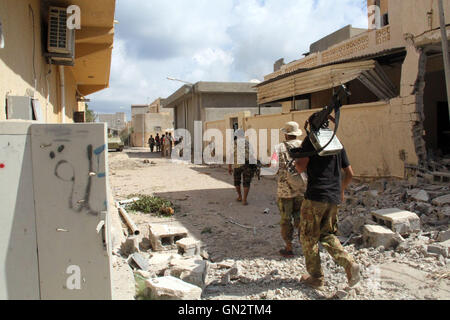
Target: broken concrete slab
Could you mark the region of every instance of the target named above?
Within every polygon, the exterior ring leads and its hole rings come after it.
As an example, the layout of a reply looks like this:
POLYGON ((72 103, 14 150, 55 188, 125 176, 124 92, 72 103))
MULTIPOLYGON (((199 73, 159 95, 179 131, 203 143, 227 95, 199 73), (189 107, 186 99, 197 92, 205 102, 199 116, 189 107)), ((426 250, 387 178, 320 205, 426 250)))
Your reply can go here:
POLYGON ((447 240, 447 241, 436 243, 428 245, 427 249, 429 253, 432 253, 441 255, 445 258, 450 257, 450 240, 447 240))
POLYGON ((372 247, 377 248, 383 246, 386 250, 397 246, 403 239, 399 235, 395 233, 391 230, 383 226, 375 225, 365 225, 363 228, 363 243, 368 247, 372 247))
POLYGON ((420 219, 418 215, 412 212, 395 208, 390 208, 374 211, 372 213, 372 217, 374 221, 389 228, 396 233, 398 233, 401 235, 407 235, 411 233, 420 231, 420 219))
POLYGON ((137 253, 133 253, 128 259, 128 262, 132 268, 140 269, 144 271, 148 271, 149 269, 149 265, 147 261, 143 255, 139 253, 135 252, 137 253))
POLYGON ((446 231, 442 231, 440 232, 437 240, 440 242, 444 242, 448 240, 450 240, 450 229, 446 231))
POLYGON ((450 205, 450 194, 446 194, 448 195, 441 196, 436 198, 432 200, 432 203, 437 206, 439 206, 450 205))
POLYGON ((167 271, 167 275, 173 276, 178 278, 186 282, 190 283, 204 289, 206 283, 208 270, 208 262, 203 260, 200 256, 192 258, 186 259, 175 259, 170 262, 170 267, 167 271))
POLYGON ((177 278, 170 276, 163 277, 150 279, 146 281, 147 293, 148 298, 155 300, 200 300, 202 292, 202 289, 199 287, 183 281, 177 278))
POLYGON ((201 251, 202 244, 199 240, 192 238, 188 237, 177 241, 176 244, 177 245, 179 254, 186 256, 191 256, 200 255, 201 251))
POLYGON ((424 190, 421 190, 415 194, 411 196, 412 199, 419 202, 429 202, 430 198, 429 194, 424 190))
POLYGON ((149 224, 149 236, 152 247, 154 251, 163 251, 175 249, 177 248, 176 242, 188 236, 188 232, 186 228, 180 227, 157 224, 149 224))
POLYGON ((444 207, 438 208, 437 215, 440 220, 444 220, 450 218, 450 207, 448 206, 444 207))
POLYGON ((433 206, 431 204, 422 202, 419 202, 415 204, 415 211, 416 211, 421 215, 427 215, 427 216, 431 214, 433 210, 433 206))

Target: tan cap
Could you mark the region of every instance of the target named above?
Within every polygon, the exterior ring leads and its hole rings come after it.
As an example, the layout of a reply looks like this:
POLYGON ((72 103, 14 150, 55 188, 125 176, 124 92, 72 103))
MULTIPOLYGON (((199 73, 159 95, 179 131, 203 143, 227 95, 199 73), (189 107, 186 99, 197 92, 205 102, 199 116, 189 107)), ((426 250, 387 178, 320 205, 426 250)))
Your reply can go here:
POLYGON ((299 129, 299 125, 297 122, 293 122, 293 121, 285 124, 285 126, 282 130, 281 128, 281 132, 287 135, 296 136, 302 136, 303 133, 301 129, 299 129))

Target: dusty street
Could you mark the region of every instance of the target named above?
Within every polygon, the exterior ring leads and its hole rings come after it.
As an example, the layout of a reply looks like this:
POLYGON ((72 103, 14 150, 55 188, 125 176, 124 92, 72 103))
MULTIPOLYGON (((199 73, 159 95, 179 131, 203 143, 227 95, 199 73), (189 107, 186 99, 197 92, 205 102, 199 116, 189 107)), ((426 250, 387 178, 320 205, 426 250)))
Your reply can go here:
MULTIPOLYGON (((362 266, 362 282, 353 288, 348 288, 344 270, 333 262, 330 256, 323 249, 321 255, 327 284, 322 292, 310 289, 299 283, 300 276, 306 271, 300 245, 296 242, 294 248, 296 258, 287 260, 281 257, 277 251, 284 245, 280 235, 278 210, 276 204, 276 181, 272 178, 254 179, 249 197, 249 206, 244 206, 236 200, 236 194, 232 183, 233 179, 224 168, 177 163, 162 158, 156 153, 152 155, 142 149, 109 154, 110 180, 112 195, 115 201, 126 199, 133 194, 146 194, 161 197, 171 201, 178 207, 173 218, 162 218, 133 212, 132 217, 141 230, 141 251, 149 257, 153 254, 148 242, 148 223, 180 224, 188 229, 190 235, 204 242, 208 253, 209 269, 207 282, 201 298, 206 299, 354 299, 450 299, 449 260, 441 256, 427 253, 427 244, 432 243, 441 230, 448 230, 448 225, 432 228, 411 236, 397 250, 385 250, 381 248, 363 248, 357 243, 350 241, 346 248, 362 266), (226 264, 238 266, 238 274, 230 279, 225 277, 226 264), (143 162, 150 159, 150 163, 143 162)), ((113 264, 116 298, 131 298, 134 285, 131 270, 116 248, 113 264)), ((119 221, 117 210, 113 208, 113 221, 119 221)), ((120 227, 115 227, 115 233, 121 233, 120 227)), ((345 212, 354 212, 348 207, 345 212)))

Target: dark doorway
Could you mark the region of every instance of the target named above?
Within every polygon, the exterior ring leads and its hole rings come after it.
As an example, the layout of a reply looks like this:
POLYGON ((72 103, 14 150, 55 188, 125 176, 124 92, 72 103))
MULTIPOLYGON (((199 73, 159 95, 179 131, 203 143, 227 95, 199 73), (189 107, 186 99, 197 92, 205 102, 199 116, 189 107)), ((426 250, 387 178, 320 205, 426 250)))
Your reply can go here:
POLYGON ((438 102, 437 107, 437 129, 438 143, 438 147, 444 155, 450 154, 450 128, 449 111, 447 102, 438 102))

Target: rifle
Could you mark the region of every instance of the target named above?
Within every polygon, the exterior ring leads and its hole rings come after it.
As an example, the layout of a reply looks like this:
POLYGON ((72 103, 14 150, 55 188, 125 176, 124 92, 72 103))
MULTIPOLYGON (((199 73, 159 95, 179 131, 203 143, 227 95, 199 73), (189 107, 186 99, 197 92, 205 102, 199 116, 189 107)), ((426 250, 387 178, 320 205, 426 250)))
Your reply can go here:
POLYGON ((338 91, 333 95, 331 103, 320 111, 313 114, 305 123, 305 129, 313 145, 316 150, 312 152, 302 152, 301 148, 294 148, 288 151, 292 159, 296 159, 310 157, 318 154, 321 156, 325 156, 337 154, 344 148, 336 136, 339 124, 340 110, 342 104, 340 96, 342 92, 347 96, 351 96, 351 92, 347 90, 346 85, 341 85, 338 91), (333 131, 328 128, 329 124, 329 120, 333 111, 335 112, 335 129, 333 131), (307 129, 309 125, 310 130, 307 129))

